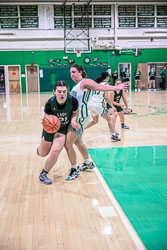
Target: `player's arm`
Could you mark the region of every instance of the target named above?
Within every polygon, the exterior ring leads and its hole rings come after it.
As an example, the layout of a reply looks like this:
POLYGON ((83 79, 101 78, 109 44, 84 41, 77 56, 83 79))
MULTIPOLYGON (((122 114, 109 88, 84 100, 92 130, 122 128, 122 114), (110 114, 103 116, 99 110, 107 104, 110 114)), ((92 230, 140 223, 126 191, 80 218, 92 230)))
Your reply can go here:
POLYGON ((72 97, 72 103, 73 107, 71 119, 71 126, 76 129, 78 130, 79 128, 80 130, 80 126, 77 122, 78 115, 79 113, 79 108, 78 110, 79 105, 77 99, 74 97, 72 97))
POLYGON ((42 116, 46 117, 49 117, 50 114, 53 114, 51 107, 51 99, 49 99, 46 103, 44 109, 44 115, 42 116))
POLYGON ((128 86, 128 84, 126 83, 121 83, 120 81, 120 84, 116 86, 111 86, 107 84, 108 85, 102 85, 98 84, 94 81, 90 79, 85 78, 85 79, 82 80, 81 84, 81 88, 82 90, 86 89, 90 89, 102 91, 107 91, 122 90, 127 88, 128 86))

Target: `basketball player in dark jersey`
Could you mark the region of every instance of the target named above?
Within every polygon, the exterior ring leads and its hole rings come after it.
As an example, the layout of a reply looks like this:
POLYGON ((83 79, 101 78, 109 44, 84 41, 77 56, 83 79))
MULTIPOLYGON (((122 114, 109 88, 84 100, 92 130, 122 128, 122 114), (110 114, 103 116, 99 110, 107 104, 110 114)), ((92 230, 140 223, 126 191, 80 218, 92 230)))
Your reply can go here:
POLYGON ((152 86, 154 90, 155 92, 156 90, 155 85, 155 81, 156 71, 155 73, 154 68, 151 68, 151 71, 149 73, 149 89, 150 91, 152 86))
POLYGON ((140 73, 139 68, 137 68, 134 74, 135 78, 135 92, 138 92, 136 91, 140 92, 140 81, 141 71, 140 73))
MULTIPOLYGON (((129 82, 130 84, 130 74, 129 69, 127 69, 124 74, 124 78, 123 81, 125 82, 129 82)), ((125 90, 128 92, 129 90, 130 89, 125 90)))
MULTIPOLYGON (((128 103, 126 98, 126 94, 125 94, 124 90, 117 90, 113 92, 111 92, 111 102, 112 102, 114 107, 115 107, 117 112, 114 112, 112 113, 113 117, 112 116, 113 123, 115 126, 117 115, 118 115, 120 119, 121 124, 121 128, 125 129, 129 129, 129 125, 128 127, 125 123, 125 121, 123 108, 125 105, 126 109, 126 112, 130 114, 130 111, 128 107, 128 103), (120 103, 121 98, 122 98, 124 103, 120 103)), ((115 82, 115 86, 119 86, 117 85, 120 84, 120 80, 118 80, 115 82)), ((111 105, 107 104, 107 107, 110 111, 110 106, 111 105)))
POLYGON ((64 146, 68 127, 70 125, 77 130, 81 128, 80 127, 78 123, 76 122, 78 114, 78 102, 76 98, 68 94, 68 88, 65 82, 63 81, 57 81, 54 87, 54 96, 49 99, 46 104, 44 110, 44 117, 50 115, 50 114, 54 115, 58 117, 61 123, 61 125, 59 129, 56 133, 48 133, 44 130, 43 129, 42 135, 41 142, 37 150, 38 155, 42 157, 46 157, 49 153, 49 156, 46 161, 43 169, 39 176, 39 180, 44 183, 46 184, 50 184, 52 183, 51 179, 48 178, 47 175, 51 169, 57 161, 59 155, 64 146))

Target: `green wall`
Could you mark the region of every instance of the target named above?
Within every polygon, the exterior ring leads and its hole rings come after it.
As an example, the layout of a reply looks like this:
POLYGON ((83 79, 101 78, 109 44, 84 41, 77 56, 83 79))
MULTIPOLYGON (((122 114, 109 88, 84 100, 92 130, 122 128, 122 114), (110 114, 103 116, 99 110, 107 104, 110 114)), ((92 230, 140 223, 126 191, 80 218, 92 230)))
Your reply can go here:
MULTIPOLYGON (((64 51, 0 51, 0 65, 21 65, 21 74, 25 74, 25 65, 29 65, 33 63, 39 66, 39 70, 42 69, 47 72, 52 71, 56 73, 54 74, 69 82, 70 87, 71 89, 72 83, 70 79, 68 72, 69 72, 70 63, 68 68, 63 65, 68 62, 68 60, 73 60, 77 63, 81 64, 84 67, 89 67, 89 77, 95 76, 96 72, 99 77, 102 69, 104 69, 100 66, 97 66, 97 63, 101 62, 102 63, 108 63, 112 70, 114 69, 118 69, 118 63, 131 63, 132 81, 132 88, 134 88, 134 74, 136 67, 138 63, 167 62, 167 49, 140 49, 142 54, 135 55, 135 50, 132 52, 125 51, 120 54, 118 50, 111 51, 107 50, 98 50, 94 51, 90 54, 83 53, 81 57, 78 57, 74 54, 65 54, 64 51), (61 64, 62 62, 63 67, 57 67, 57 63, 55 64, 55 68, 50 67, 49 60, 54 58, 54 60, 61 59, 61 64), (84 61, 85 56, 90 58, 90 63, 86 64, 84 61), (63 59, 64 56, 69 56, 67 61, 63 59), (93 60, 95 58, 99 59, 95 64, 93 60), (93 62, 96 66, 90 66, 93 62)), ((40 78, 40 84, 47 85, 42 87, 43 91, 47 91, 52 89, 53 82, 54 76, 52 72, 51 77, 52 78, 48 78, 46 83, 42 83, 42 78, 40 78)), ((26 93, 26 86, 25 77, 22 77, 22 91, 26 93)))

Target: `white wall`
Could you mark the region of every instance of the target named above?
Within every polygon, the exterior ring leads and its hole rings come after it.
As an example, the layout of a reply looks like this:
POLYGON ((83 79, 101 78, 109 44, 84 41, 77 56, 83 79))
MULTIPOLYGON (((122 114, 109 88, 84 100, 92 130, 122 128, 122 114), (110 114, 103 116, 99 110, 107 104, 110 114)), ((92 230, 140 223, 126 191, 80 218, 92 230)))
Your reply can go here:
MULTIPOLYGON (((39 29, 0 29, 0 50, 60 50, 64 49, 64 29, 54 29, 53 8, 53 4, 42 4, 38 5, 39 23, 39 29)), ((160 29, 154 28, 147 29, 133 28, 125 29, 117 28, 117 22, 118 14, 117 5, 114 10, 114 5, 112 5, 113 18, 112 23, 112 29, 90 29, 89 33, 90 33, 92 48, 95 49, 99 49, 104 48, 109 49, 118 48, 116 49, 125 48, 156 48, 158 47, 167 48, 167 28, 160 29)), ((157 4, 161 4, 158 1, 157 4)))

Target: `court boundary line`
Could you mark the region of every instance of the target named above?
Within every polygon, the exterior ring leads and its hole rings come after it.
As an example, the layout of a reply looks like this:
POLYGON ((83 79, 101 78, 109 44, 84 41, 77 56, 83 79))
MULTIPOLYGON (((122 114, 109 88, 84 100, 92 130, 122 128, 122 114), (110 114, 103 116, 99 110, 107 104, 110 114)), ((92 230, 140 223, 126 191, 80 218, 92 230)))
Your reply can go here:
POLYGON ((96 167, 94 169, 95 172, 106 193, 113 205, 122 221, 124 225, 131 237, 135 244, 138 249, 142 250, 146 250, 146 248, 138 235, 136 231, 132 225, 116 199, 114 195, 104 179, 97 167, 95 163, 94 163, 96 167))

